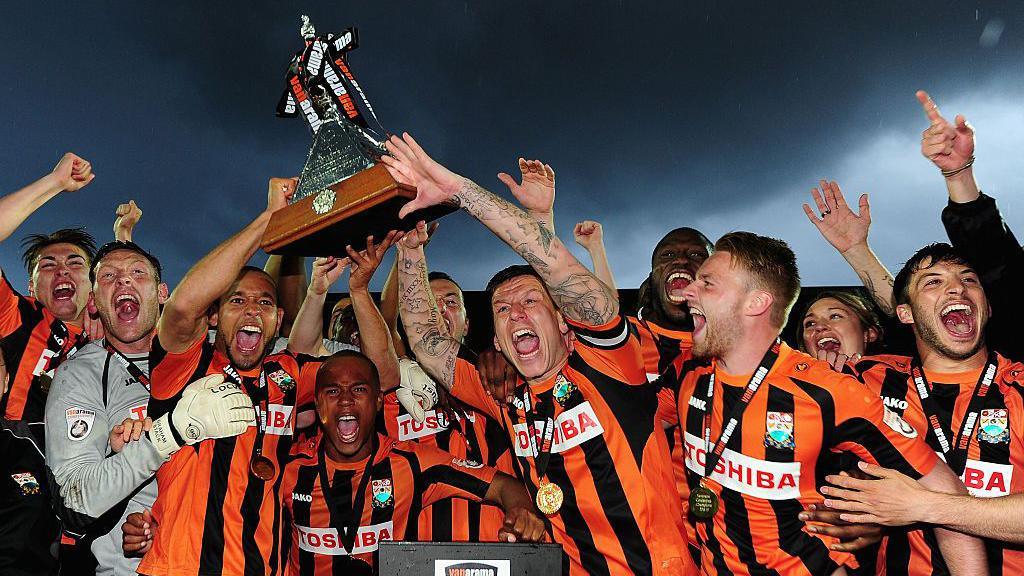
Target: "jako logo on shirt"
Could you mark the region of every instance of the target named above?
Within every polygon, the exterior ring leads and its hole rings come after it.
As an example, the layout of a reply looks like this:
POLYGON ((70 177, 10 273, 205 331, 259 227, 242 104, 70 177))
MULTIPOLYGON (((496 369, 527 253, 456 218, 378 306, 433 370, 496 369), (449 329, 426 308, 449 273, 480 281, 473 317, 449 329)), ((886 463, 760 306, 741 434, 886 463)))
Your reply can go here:
MULTIPOLYGON (((584 402, 572 409, 561 413, 555 420, 551 452, 556 453, 561 453, 577 446, 588 440, 595 438, 603 434, 604 430, 590 402, 584 402)), ((528 435, 528 426, 525 422, 514 425, 513 431, 515 435, 515 451, 518 456, 527 457, 536 456, 528 435)), ((544 422, 537 422, 534 426, 535 444, 538 449, 543 442, 542 437, 544 422)))
MULTIPOLYGON (((425 414, 424 421, 421 423, 414 420, 410 415, 406 414, 399 415, 396 419, 398 427, 398 439, 403 441, 408 440, 412 440, 433 435, 448 429, 450 425, 449 419, 443 411, 428 410, 425 414)), ((474 422, 474 416, 470 414, 466 416, 470 422, 474 422)))
POLYGON ((266 419, 266 433, 269 434, 289 436, 292 435, 291 421, 293 410, 292 406, 276 404, 269 404, 266 419))
MULTIPOLYGON (((299 538, 299 548, 312 553, 328 555, 348 555, 336 529, 332 528, 313 528, 296 525, 299 538)), ((392 522, 388 521, 378 524, 359 528, 355 540, 351 554, 355 555, 375 552, 380 541, 391 540, 393 531, 392 522)))
MULTIPOLYGON (((726 488, 755 497, 771 500, 795 499, 801 495, 799 485, 801 464, 797 462, 772 462, 756 459, 733 451, 729 449, 724 449, 721 458, 710 477, 726 488)), ((685 460, 687 468, 699 474, 704 474, 706 453, 703 440, 689 433, 685 433, 685 460)))
POLYGON ((292 500, 295 501, 310 503, 312 502, 312 496, 309 494, 304 494, 293 492, 292 495, 292 500))

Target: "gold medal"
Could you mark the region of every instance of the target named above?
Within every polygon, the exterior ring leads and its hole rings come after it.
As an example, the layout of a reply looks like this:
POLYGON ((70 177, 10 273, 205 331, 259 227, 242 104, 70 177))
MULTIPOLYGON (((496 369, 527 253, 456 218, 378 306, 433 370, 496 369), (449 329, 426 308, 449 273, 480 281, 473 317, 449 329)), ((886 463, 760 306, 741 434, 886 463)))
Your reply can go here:
POLYGON ((539 511, 549 516, 556 514, 561 507, 564 499, 563 492, 559 486, 550 482, 542 482, 538 488, 536 496, 536 504, 539 511))
POLYGON ((250 472, 257 478, 264 481, 272 481, 276 475, 276 467, 270 459, 261 455, 257 455, 250 461, 250 472))
POLYGON ((713 518, 717 512, 719 504, 717 495, 704 485, 700 485, 691 490, 688 500, 689 511, 694 517, 702 521, 707 521, 713 518))

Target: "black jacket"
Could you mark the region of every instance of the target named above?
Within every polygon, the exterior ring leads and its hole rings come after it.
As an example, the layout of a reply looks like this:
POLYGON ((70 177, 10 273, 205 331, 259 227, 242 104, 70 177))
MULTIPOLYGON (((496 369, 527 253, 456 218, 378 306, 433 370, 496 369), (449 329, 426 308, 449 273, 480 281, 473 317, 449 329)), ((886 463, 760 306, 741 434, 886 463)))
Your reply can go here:
POLYGON ((61 525, 53 508, 54 486, 46 468, 42 451, 24 422, 14 422, 0 418, 0 507, 0 574, 18 576, 56 574, 58 565, 56 554, 61 525))

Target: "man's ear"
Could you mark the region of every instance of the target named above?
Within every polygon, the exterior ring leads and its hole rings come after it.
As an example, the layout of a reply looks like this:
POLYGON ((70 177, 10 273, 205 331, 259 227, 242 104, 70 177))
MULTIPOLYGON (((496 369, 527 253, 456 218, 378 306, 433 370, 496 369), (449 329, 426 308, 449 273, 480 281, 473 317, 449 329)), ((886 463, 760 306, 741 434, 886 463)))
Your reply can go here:
POLYGON ((34 283, 31 277, 30 278, 27 283, 27 288, 28 296, 31 297, 35 298, 36 296, 34 288, 34 283))
POLYGON ((158 304, 163 305, 169 297, 169 291, 168 287, 166 283, 160 283, 157 290, 158 300, 158 304))
POLYGON ((879 333, 878 329, 873 327, 869 327, 865 332, 865 344, 874 342, 878 339, 879 333))
POLYGON ((746 306, 746 314, 752 316, 759 316, 770 313, 774 300, 774 296, 770 293, 764 290, 753 290, 748 296, 746 306))
POLYGON ((95 293, 91 291, 89 294, 89 297, 86 304, 86 311, 91 317, 95 317, 98 312, 97 308, 95 304, 95 293))
POLYGON ((501 348, 498 340, 496 334, 493 338, 493 345, 496 351, 500 353, 501 352, 501 348))
POLYGON ((215 306, 211 306, 207 313, 209 326, 215 328, 218 326, 218 318, 219 320, 218 308, 215 306))
POLYGON ((564 317, 561 311, 556 310, 557 319, 559 328, 560 334, 565 335, 569 333, 570 329, 568 325, 565 321, 564 317))
POLYGON ((277 308, 276 326, 274 336, 276 337, 280 335, 281 327, 283 321, 284 315, 284 309, 280 307, 277 308))
POLYGON ((897 317, 901 323, 906 324, 914 324, 914 320, 912 310, 909 304, 899 304, 896 308, 896 313, 897 317))

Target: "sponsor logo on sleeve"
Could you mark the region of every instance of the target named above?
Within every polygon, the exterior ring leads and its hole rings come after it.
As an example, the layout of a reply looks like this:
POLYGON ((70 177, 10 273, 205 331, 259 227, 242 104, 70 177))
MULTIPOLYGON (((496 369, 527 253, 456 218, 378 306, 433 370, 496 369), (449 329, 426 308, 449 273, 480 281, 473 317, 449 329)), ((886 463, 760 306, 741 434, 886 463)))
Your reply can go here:
MULTIPOLYGON (((314 528, 296 525, 299 549, 317 554, 330 555, 348 555, 336 528, 314 528)), ((357 532, 353 548, 352 555, 376 552, 380 541, 392 540, 393 526, 391 520, 380 524, 360 527, 357 532)))
POLYGON ((511 576, 511 560, 456 560, 440 559, 434 561, 434 576, 511 576))
POLYGON ((67 432, 67 436, 69 440, 78 441, 85 439, 91 433, 95 417, 95 412, 91 410, 78 408, 69 408, 66 410, 67 432))
MULTIPOLYGON (((770 500, 786 500, 800 497, 800 484, 801 462, 773 462, 757 459, 724 448, 721 458, 710 477, 725 488, 755 497, 770 500)), ((685 461, 687 468, 699 474, 704 474, 706 462, 706 454, 703 440, 687 432, 684 437, 685 447, 685 461)))
MULTIPOLYGON (((555 422, 551 449, 552 453, 561 453, 578 446, 587 441, 602 435, 604 430, 602 425, 589 401, 585 401, 577 406, 558 415, 555 422)), ((523 457, 536 457, 533 445, 539 447, 543 442, 543 430, 544 422, 536 422, 533 431, 535 442, 531 443, 529 436, 527 423, 516 424, 513 429, 515 437, 514 444, 516 455, 523 457)))

